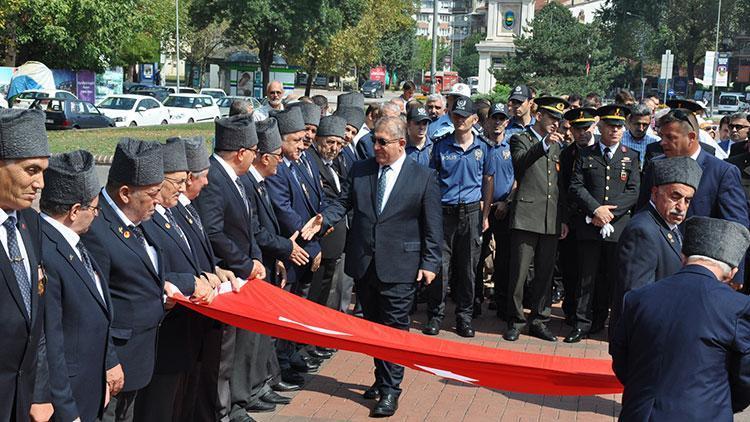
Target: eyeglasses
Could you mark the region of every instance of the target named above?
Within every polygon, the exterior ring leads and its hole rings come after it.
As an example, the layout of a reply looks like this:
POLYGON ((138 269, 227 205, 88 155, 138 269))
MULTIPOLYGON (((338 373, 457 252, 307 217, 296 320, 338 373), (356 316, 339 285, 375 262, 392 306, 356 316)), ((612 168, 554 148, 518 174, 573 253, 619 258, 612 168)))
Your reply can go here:
POLYGON ((101 211, 101 207, 97 206, 88 205, 84 206, 81 206, 81 209, 84 210, 90 210, 94 213, 97 214, 101 211))
POLYGON ((733 124, 729 124, 728 126, 730 130, 734 130, 739 131, 749 128, 750 128, 750 125, 733 124))
POLYGON ((283 155, 284 154, 280 153, 266 152, 268 153, 264 153, 264 155, 268 155, 273 156, 278 159, 282 159, 283 155))
POLYGON ((283 91, 271 91, 267 94, 272 95, 282 95, 283 93, 283 91))
POLYGON ((381 146, 385 146, 389 144, 398 142, 403 138, 395 138, 391 139, 381 138, 373 138, 374 143, 381 146))
POLYGON ((174 179, 167 177, 166 177, 163 179, 171 183, 176 187, 179 187, 187 184, 187 178, 179 179, 174 179))

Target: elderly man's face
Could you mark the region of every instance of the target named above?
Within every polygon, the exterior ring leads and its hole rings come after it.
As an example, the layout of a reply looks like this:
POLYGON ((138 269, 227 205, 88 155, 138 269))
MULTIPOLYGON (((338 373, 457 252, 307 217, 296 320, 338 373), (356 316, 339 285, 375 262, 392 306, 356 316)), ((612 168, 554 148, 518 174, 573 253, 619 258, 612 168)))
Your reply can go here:
POLYGON ((283 140, 282 145, 282 152, 283 156, 292 161, 295 161, 299 159, 301 153, 304 149, 303 139, 305 138, 305 131, 300 131, 298 132, 291 133, 282 136, 283 140))
POLYGON ((161 200, 161 194, 162 183, 140 187, 135 187, 123 186, 120 190, 120 196, 123 201, 125 209, 123 210, 133 222, 141 222, 150 219, 154 213, 155 207, 161 200))
POLYGON ((165 173, 164 180, 160 194, 161 198, 160 202, 163 207, 168 209, 177 205, 179 195, 185 192, 188 179, 187 172, 175 172, 165 173))
POLYGON ((280 105, 283 97, 284 91, 283 87, 280 82, 274 81, 269 84, 267 91, 267 96, 269 104, 274 108, 278 108, 280 105))
POLYGON ((36 192, 44 187, 43 172, 48 166, 49 159, 42 157, 17 160, 0 160, 0 208, 9 211, 15 211, 30 208, 36 196, 36 192))
POLYGON ((320 154, 325 160, 330 161, 334 160, 339 154, 344 145, 344 140, 336 136, 325 136, 316 138, 316 146, 317 150, 320 154))
POLYGON ((427 102, 425 107, 428 114, 432 121, 436 120, 438 118, 444 114, 445 110, 444 106, 441 101, 437 100, 432 100, 427 102))
POLYGON ((381 129, 375 132, 373 137, 375 158, 377 163, 382 166, 393 164, 403 153, 406 142, 404 138, 393 137, 389 131, 381 129))
POLYGON ((649 127, 651 123, 651 116, 630 116, 627 121, 627 126, 630 132, 634 138, 638 139, 642 139, 646 134, 649 127))
POLYGON ((624 126, 609 123, 603 120, 601 120, 598 124, 599 129, 601 136, 600 140, 604 145, 609 146, 616 145, 621 139, 624 132, 624 126))
POLYGON ((86 206, 81 205, 78 207, 74 206, 70 211, 71 214, 75 214, 75 219, 70 227, 75 232, 78 234, 83 234, 89 231, 90 226, 98 214, 99 195, 98 195, 86 206))
POLYGON ((189 173, 186 191, 185 194, 187 198, 191 200, 195 199, 199 195, 201 190, 208 184, 208 177, 209 168, 200 172, 194 173, 189 173))
POLYGON ((654 203, 658 212, 666 222, 672 225, 680 225, 684 220, 689 206, 696 191, 692 187, 678 183, 674 183, 652 187, 651 194, 651 199, 654 203))

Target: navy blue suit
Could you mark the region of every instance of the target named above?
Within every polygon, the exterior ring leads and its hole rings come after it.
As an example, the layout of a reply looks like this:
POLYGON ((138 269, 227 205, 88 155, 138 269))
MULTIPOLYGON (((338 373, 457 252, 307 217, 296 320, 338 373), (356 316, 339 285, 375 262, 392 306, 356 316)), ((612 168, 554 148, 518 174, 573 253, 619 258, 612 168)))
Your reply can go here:
POLYGON ((97 420, 103 410, 106 384, 106 370, 116 366, 118 362, 110 337, 112 312, 107 280, 96 262, 92 260, 92 266, 99 277, 102 293, 98 291, 95 282, 72 247, 59 231, 46 221, 42 221, 42 254, 48 280, 45 316, 45 329, 47 344, 51 392, 54 409, 54 420, 71 421, 79 417, 85 422, 97 420))
POLYGON ((302 174, 303 178, 300 180, 304 182, 310 194, 310 202, 313 204, 318 204, 322 203, 324 198, 319 170, 316 162, 311 156, 310 148, 304 152, 304 158, 302 158, 296 163, 298 174, 302 174), (306 161, 310 167, 310 172, 306 171, 308 170, 304 162, 306 161))
POLYGON ((356 152, 353 152, 348 145, 342 149, 340 154, 336 158, 334 165, 338 173, 343 178, 347 178, 349 173, 351 170, 353 165, 358 159, 356 152))
POLYGON ((117 357, 122 365, 125 376, 124 392, 131 392, 143 388, 150 382, 153 372, 156 359, 156 343, 158 327, 164 315, 163 299, 164 275, 162 253, 147 230, 142 230, 150 246, 156 247, 159 268, 154 268, 145 248, 142 244, 119 217, 101 193, 99 198, 100 214, 93 222, 88 232, 81 237, 93 260, 97 261, 105 278, 109 280, 109 287, 113 312, 111 331, 117 357))
POLYGON ((680 253, 681 249, 680 241, 670 230, 666 223, 650 203, 632 218, 621 234, 618 246, 618 277, 615 282, 614 297, 609 327, 610 337, 613 333, 622 310, 622 299, 627 292, 639 288, 676 273, 682 266, 680 253))
POLYGON ((356 148, 358 159, 361 160, 374 157, 374 142, 372 138, 374 132, 370 131, 361 137, 357 143, 356 148))
POLYGON ((624 386, 620 421, 732 421, 734 412, 741 411, 750 404, 750 298, 736 292, 721 282, 706 268, 698 265, 688 265, 673 275, 658 282, 630 292, 625 296, 621 321, 610 344, 614 372, 624 386))
POLYGON ((189 240, 194 254, 202 271, 209 272, 213 272, 216 265, 216 259, 210 242, 204 230, 203 231, 196 220, 199 216, 195 216, 184 206, 180 202, 178 205, 172 209, 175 218, 189 240))
POLYGON ((195 205, 199 212, 204 227, 210 240, 212 248, 218 259, 218 265, 233 272, 237 277, 246 278, 251 274, 253 267, 253 260, 262 260, 261 252, 253 237, 250 217, 235 182, 216 159, 213 155, 210 159, 209 182, 195 201, 195 205))
POLYGON ((39 287, 38 270, 41 258, 39 216, 34 210, 29 209, 17 212, 17 227, 20 233, 19 242, 23 241, 29 260, 31 291, 31 318, 27 313, 16 278, 6 251, 0 251, 0 276, 4 281, 0 298, 0 337, 3 341, 0 351, 0 421, 27 421, 32 401, 37 402, 49 402, 49 397, 46 349, 43 327, 44 323, 44 285, 39 287))

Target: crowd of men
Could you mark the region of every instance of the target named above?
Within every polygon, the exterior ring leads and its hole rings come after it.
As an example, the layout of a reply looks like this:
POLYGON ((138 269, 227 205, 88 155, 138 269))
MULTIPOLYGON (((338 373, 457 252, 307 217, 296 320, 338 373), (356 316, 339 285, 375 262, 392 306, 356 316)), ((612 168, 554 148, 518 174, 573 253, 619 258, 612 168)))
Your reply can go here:
MULTIPOLYGON (((341 93, 333 113, 325 96, 284 98, 283 86, 274 80, 267 87, 268 103, 258 110, 242 100, 232 104, 229 117, 216 121, 211 154, 202 138, 171 138, 163 142, 123 139, 117 145, 104 188, 98 180, 93 155, 83 150, 50 156, 42 111, 5 109, 0 116, 0 270, 8 290, 0 297, 4 345, 0 351, 0 420, 69 421, 253 421, 249 413, 270 411, 291 401, 280 393, 304 389, 305 378, 338 351, 261 335, 214 321, 175 303, 177 293, 207 306, 224 290, 240 291, 243 279, 264 280, 307 300, 405 331, 419 302, 427 305, 423 334, 436 336, 443 327, 448 296, 455 304, 455 330, 462 337, 474 337, 472 320, 482 314, 485 298, 505 323, 503 339, 516 342, 523 332, 550 342, 558 338, 548 327, 553 303, 560 301, 570 331, 563 340, 574 344, 608 327, 615 372, 625 386, 623 414, 642 421, 655 414, 674 419, 682 415, 728 415, 750 404, 747 368, 750 299, 736 291, 746 287, 750 174, 749 120, 745 113, 731 115, 715 127, 701 117, 702 105, 679 99, 660 107, 654 98, 638 104, 625 90, 604 106, 597 95, 542 96, 523 84, 514 88, 506 102, 472 101, 468 85, 456 84, 449 92, 415 100, 413 83, 404 84, 404 94, 383 104, 366 105, 360 92, 341 93), (30 207, 40 190, 39 213, 30 207), (680 289, 683 278, 692 280, 689 288, 680 289), (707 363, 693 368, 687 358, 707 363)), ((371 416, 391 416, 397 411, 404 368, 375 358, 374 383, 363 396, 376 401, 371 416)))

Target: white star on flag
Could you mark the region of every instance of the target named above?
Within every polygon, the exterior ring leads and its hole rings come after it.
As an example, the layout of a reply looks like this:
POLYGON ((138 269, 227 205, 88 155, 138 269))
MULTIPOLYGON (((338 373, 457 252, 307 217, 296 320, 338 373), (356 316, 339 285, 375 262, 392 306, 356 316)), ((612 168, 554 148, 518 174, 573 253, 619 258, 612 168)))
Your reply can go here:
POLYGON ((342 336, 351 336, 351 334, 341 332, 327 329, 306 324, 295 321, 279 315, 278 319, 279 321, 291 323, 301 326, 313 331, 325 334, 335 335, 342 336))
POLYGON ((434 368, 424 366, 415 364, 415 366, 425 371, 433 374, 443 378, 451 379, 462 382, 471 384, 479 380, 470 378, 453 372, 434 368))

